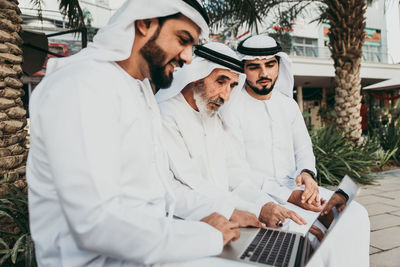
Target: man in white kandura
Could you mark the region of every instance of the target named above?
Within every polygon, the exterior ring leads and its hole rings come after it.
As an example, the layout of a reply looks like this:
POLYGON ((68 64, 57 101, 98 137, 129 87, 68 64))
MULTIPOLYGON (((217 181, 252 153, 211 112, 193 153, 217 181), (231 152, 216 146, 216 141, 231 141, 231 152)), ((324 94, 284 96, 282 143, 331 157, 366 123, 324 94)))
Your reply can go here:
MULTIPOLYGON (((317 210, 321 207, 319 195, 329 199, 333 192, 318 186, 314 179, 316 174, 315 163, 311 141, 301 113, 297 104, 293 99, 293 76, 290 59, 287 54, 281 52, 281 47, 273 38, 263 35, 258 35, 249 38, 240 43, 237 49, 243 59, 246 82, 242 90, 231 99, 228 107, 221 112, 223 121, 233 133, 237 146, 237 152, 240 157, 248 162, 253 171, 257 171, 259 176, 255 181, 267 192, 273 197, 282 203, 289 202, 301 203, 301 207, 311 210, 317 210)), ((369 221, 367 211, 356 202, 352 202, 348 211, 338 223, 334 230, 338 234, 331 234, 332 256, 324 264, 328 266, 368 266, 369 260, 369 221)))
POLYGON ((193 45, 198 42, 199 35, 208 36, 207 15, 197 0, 129 0, 120 8, 105 27, 98 32, 90 46, 72 57, 49 60, 46 76, 33 93, 30 104, 31 126, 31 144, 27 168, 27 178, 29 186, 29 206, 31 230, 36 249, 36 255, 39 266, 130 266, 172 262, 175 267, 179 262, 197 259, 199 265, 206 266, 217 259, 205 256, 217 255, 222 251, 223 245, 239 237, 238 222, 229 222, 234 207, 212 201, 172 180, 167 156, 162 144, 162 128, 159 110, 150 85, 149 79, 159 88, 167 87, 171 84, 174 68, 191 63, 193 45), (173 215, 186 219, 182 220, 174 219, 173 215))
POLYGON ((217 113, 219 108, 228 100, 232 89, 236 87, 238 83, 242 86, 245 78, 241 62, 234 51, 224 44, 218 43, 209 43, 203 46, 197 46, 194 51, 195 55, 192 64, 185 66, 174 74, 174 80, 170 88, 158 91, 156 98, 159 104, 166 133, 165 141, 170 160, 171 169, 174 174, 175 178, 192 189, 215 199, 221 199, 241 210, 252 212, 247 216, 254 219, 258 218, 269 227, 276 227, 288 217, 300 224, 306 223, 297 214, 278 205, 266 193, 261 191, 248 177, 251 173, 244 162, 239 161, 232 152, 230 136, 226 131, 217 113))
MULTIPOLYGON (((160 91, 156 95, 160 108, 166 133, 164 141, 167 145, 170 162, 170 167, 176 179, 192 189, 215 199, 222 198, 222 201, 230 203, 239 209, 243 209, 258 215, 261 220, 271 227, 277 227, 277 222, 284 221, 288 217, 302 224, 302 219, 293 212, 274 203, 266 193, 261 193, 261 186, 257 185, 260 181, 252 181, 252 174, 244 159, 240 162, 232 150, 229 130, 225 128, 217 113, 220 107, 229 108, 229 99, 232 89, 234 96, 237 92, 235 86, 244 84, 241 63, 233 51, 228 47, 219 43, 209 43, 203 46, 197 46, 194 51, 195 55, 192 64, 184 67, 174 74, 174 80, 170 88, 160 91)), ((331 255, 330 249, 322 249, 313 259, 310 266, 320 266, 321 262, 328 261, 331 255)), ((318 228, 311 229, 319 239, 323 238, 325 229, 322 223, 318 223, 323 231, 318 228)), ((319 242, 314 237, 313 242, 319 242)), ((325 221, 326 226, 331 224, 325 221)), ((336 196, 340 202, 340 196, 336 196)))

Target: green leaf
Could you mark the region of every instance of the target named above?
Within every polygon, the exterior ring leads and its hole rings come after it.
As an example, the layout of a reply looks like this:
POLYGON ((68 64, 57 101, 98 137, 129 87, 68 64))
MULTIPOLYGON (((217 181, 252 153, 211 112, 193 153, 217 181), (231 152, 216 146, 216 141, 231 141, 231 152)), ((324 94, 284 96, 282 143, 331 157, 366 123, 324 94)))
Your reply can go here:
POLYGON ((20 235, 12 233, 11 233, 4 231, 0 230, 0 234, 12 237, 17 237, 20 235))
POLYGON ((3 245, 8 251, 9 247, 8 244, 0 237, 0 244, 3 245))
POLYGON ((14 219, 13 216, 10 215, 9 212, 2 210, 0 210, 0 215, 8 217, 12 219, 14 219))
POLYGON ((22 213, 26 212, 25 211, 24 206, 26 207, 27 202, 26 200, 26 196, 19 197, 17 194, 21 191, 13 185, 12 186, 13 188, 9 190, 8 189, 8 194, 12 196, 7 196, 7 199, 11 201, 20 211, 22 213), (15 191, 16 193, 12 192, 15 191))
POLYGON ((9 258, 11 254, 9 253, 6 254, 0 258, 0 265, 1 267, 3 263, 9 258))
POLYGON ((12 218, 13 220, 17 225, 19 229, 23 232, 27 232, 27 229, 24 224, 26 224, 26 221, 25 223, 18 218, 14 213, 6 210, 0 210, 0 215, 3 215, 12 218))
POLYGON ((28 235, 26 239, 26 244, 25 255, 25 267, 35 267, 35 259, 34 248, 34 244, 30 235, 28 235))
POLYGON ((20 246, 24 244, 23 241, 24 238, 26 238, 26 234, 25 234, 18 238, 18 239, 15 243, 11 253, 11 260, 13 264, 15 264, 17 259, 18 252, 20 252, 20 246))

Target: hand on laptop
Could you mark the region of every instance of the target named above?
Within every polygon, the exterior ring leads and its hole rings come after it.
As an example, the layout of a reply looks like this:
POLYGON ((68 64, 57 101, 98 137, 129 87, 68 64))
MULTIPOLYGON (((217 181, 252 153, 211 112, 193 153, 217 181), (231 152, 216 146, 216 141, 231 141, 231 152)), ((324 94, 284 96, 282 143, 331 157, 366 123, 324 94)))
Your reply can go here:
POLYGON ((255 214, 245 211, 235 209, 230 219, 230 221, 239 223, 239 227, 246 227, 251 226, 261 228, 265 228, 265 225, 259 221, 259 220, 255 214))
POLYGON ((296 181, 297 186, 305 185, 305 188, 302 194, 301 198, 301 202, 311 204, 315 202, 316 206, 320 206, 319 194, 319 190, 317 182, 316 182, 310 174, 306 172, 302 172, 301 174, 297 176, 296 181))
POLYGON ((264 205, 260 213, 259 220, 264 223, 269 227, 276 228, 281 227, 286 218, 287 218, 291 219, 298 224, 302 225, 307 223, 305 220, 296 213, 272 202, 268 202, 268 203, 264 205))
POLYGON ((347 200, 343 195, 336 193, 334 193, 330 200, 325 209, 321 214, 321 216, 328 215, 326 214, 330 213, 333 207, 336 207, 337 211, 340 212, 345 208, 347 200))
POLYGON ((322 198, 316 203, 315 201, 310 203, 308 201, 306 202, 302 201, 303 190, 294 190, 290 196, 288 200, 288 202, 292 203, 298 206, 307 210, 311 210, 312 211, 317 212, 321 211, 326 202, 326 200, 322 198))
POLYGON ((239 223, 235 222, 231 222, 229 221, 223 216, 215 212, 210 215, 202 219, 201 221, 206 223, 212 226, 221 232, 223 236, 223 242, 225 246, 229 241, 236 241, 240 236, 239 223))

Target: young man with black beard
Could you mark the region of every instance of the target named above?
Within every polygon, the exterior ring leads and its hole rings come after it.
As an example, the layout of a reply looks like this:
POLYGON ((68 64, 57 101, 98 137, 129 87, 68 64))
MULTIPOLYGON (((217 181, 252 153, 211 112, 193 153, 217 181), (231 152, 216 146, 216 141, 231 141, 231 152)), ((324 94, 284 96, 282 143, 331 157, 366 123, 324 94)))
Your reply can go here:
POLYGON ((40 266, 140 266, 158 263, 174 263, 196 259, 219 254, 226 243, 239 237, 238 222, 228 222, 234 209, 229 205, 213 202, 173 181, 163 144, 160 114, 150 84, 150 80, 158 87, 166 87, 172 82, 172 74, 175 68, 192 62, 192 46, 198 44, 199 36, 208 37, 208 19, 200 3, 195 0, 129 0, 116 12, 107 25, 98 32, 90 46, 72 57, 49 60, 46 76, 34 91, 30 103, 31 127, 31 143, 27 167, 27 177, 29 188, 30 227, 36 250, 36 258, 40 266), (173 215, 186 219, 177 221, 173 215))
POLYGON ((269 187, 269 193, 279 201, 284 202, 288 201, 309 210, 320 211, 322 207, 319 197, 319 190, 314 177, 316 172, 313 152, 310 138, 302 116, 296 103, 292 98, 293 78, 290 61, 287 55, 281 51, 272 38, 264 36, 254 36, 241 43, 238 48, 239 53, 246 53, 249 49, 245 45, 253 42, 268 47, 263 50, 258 48, 248 54, 242 54, 246 79, 245 85, 239 96, 233 99, 229 112, 223 112, 223 120, 237 133, 239 118, 244 117, 251 120, 247 124, 252 130, 245 128, 247 132, 237 137, 241 140, 249 163, 253 169, 268 178, 262 180, 265 188, 269 187), (236 106, 240 102, 241 107, 246 105, 246 112, 239 117, 232 115, 240 112, 236 106), (305 185, 304 190, 295 187, 305 185))
MULTIPOLYGON (((250 176, 256 184, 271 196, 281 203, 293 208, 301 216, 315 210, 314 219, 318 216, 317 212, 322 209, 326 199, 332 196, 333 192, 317 185, 315 162, 311 140, 302 115, 298 106, 293 97, 293 90, 294 80, 290 59, 273 38, 265 35, 255 35, 241 42, 237 49, 244 64, 244 71, 246 75, 246 83, 242 90, 231 99, 228 108, 223 110, 222 115, 223 122, 232 130, 237 146, 236 151, 243 161, 247 161, 253 171, 257 172, 258 176, 250 176), (298 206, 306 210, 299 209, 298 206)), ((369 222, 368 215, 364 207, 353 200, 347 211, 338 222, 324 250, 328 257, 321 257, 324 266, 368 266, 369 258, 369 222)), ((339 193, 334 194, 334 199, 339 201, 335 207, 339 210, 346 202, 346 198, 339 193)), ((326 231, 323 224, 319 224, 319 230, 312 229, 317 236, 326 231)))

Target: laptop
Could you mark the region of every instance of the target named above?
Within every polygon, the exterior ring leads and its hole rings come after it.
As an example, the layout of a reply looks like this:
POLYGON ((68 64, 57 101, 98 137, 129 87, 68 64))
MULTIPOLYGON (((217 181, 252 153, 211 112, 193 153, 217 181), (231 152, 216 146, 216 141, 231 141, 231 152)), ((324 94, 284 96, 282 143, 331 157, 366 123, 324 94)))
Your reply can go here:
MULTIPOLYGON (((347 207, 359 191, 359 187, 353 182, 351 178, 346 175, 342 180, 338 187, 348 195, 348 199, 345 208, 340 212, 335 208, 333 208, 328 220, 326 216, 317 216, 312 225, 321 226, 321 220, 324 220, 324 225, 327 229, 325 233, 321 233, 319 240, 308 231, 304 234, 280 229, 270 228, 263 229, 249 228, 245 228, 241 229, 241 237, 236 242, 232 242, 224 247, 223 251, 218 257, 250 264, 262 266, 305 266, 310 260, 316 251, 321 245, 346 210, 347 207)), ((328 202, 332 201, 332 196, 328 202)))

